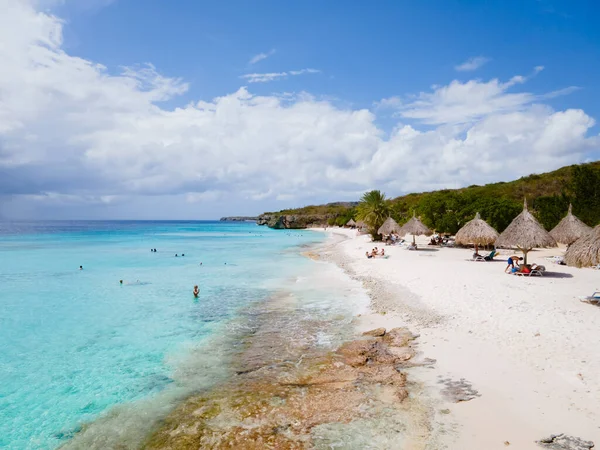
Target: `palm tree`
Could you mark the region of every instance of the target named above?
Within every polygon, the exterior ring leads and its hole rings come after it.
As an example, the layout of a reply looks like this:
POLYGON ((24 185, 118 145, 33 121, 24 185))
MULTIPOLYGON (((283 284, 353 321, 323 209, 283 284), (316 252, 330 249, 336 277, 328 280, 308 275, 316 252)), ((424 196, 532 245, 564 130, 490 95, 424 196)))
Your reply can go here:
POLYGON ((357 219, 366 223, 369 229, 369 232, 374 239, 378 239, 377 231, 384 222, 390 216, 390 207, 384 193, 378 190, 374 190, 365 193, 362 197, 357 207, 357 219))

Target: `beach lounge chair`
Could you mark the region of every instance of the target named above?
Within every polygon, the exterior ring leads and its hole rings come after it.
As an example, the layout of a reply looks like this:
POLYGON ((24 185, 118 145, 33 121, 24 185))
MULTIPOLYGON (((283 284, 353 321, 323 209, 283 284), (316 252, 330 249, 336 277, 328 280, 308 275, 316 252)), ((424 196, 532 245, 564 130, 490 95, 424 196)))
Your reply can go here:
POLYGON ((479 255, 475 256, 471 261, 482 262, 488 261, 492 261, 494 257, 498 255, 499 253, 496 249, 492 250, 489 254, 485 256, 479 255))
POLYGON ((514 275, 521 276, 542 276, 545 271, 545 266, 541 265, 536 265, 536 269, 532 269, 528 272, 515 272, 514 275))
POLYGON ((580 301, 587 303, 593 304, 600 305, 600 291, 596 291, 590 296, 584 297, 580 297, 580 301))

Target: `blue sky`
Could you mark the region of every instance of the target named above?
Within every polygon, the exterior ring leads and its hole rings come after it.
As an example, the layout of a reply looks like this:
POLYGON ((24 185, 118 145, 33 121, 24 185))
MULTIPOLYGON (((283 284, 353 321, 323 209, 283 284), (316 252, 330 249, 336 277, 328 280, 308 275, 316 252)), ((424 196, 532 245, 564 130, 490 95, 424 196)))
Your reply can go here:
POLYGON ((228 1, 224 2, 116 0, 107 7, 90 10, 67 3, 57 10, 69 21, 65 31, 65 47, 70 53, 100 62, 111 68, 151 61, 164 75, 182 77, 191 84, 190 91, 177 102, 222 95, 241 86, 239 76, 251 72, 275 72, 312 67, 323 71, 319 76, 289 79, 276 85, 254 86, 253 92, 267 94, 277 90, 305 90, 314 94, 335 97, 358 108, 369 107, 380 98, 427 90, 431 85, 444 83, 451 79, 471 80, 473 72, 456 73, 454 66, 472 57, 483 56, 491 60, 475 72, 478 78, 509 78, 516 73, 524 73, 541 64, 546 70, 529 89, 545 92, 575 85, 583 90, 556 101, 559 107, 580 107, 596 117, 598 112, 600 61, 600 4, 593 1, 535 0, 460 1, 452 0, 427 1, 335 2, 228 1), (252 56, 273 50, 274 54, 254 65, 247 64, 252 56))
POLYGON ((555 0, 323 2, 239 1, 222 2, 135 0, 31 1, 2 0, 11 26, 0 39, 24 36, 4 50, 3 59, 14 61, 10 79, 0 81, 0 91, 7 99, 26 89, 29 108, 0 99, 0 173, 11 182, 0 182, 0 216, 22 218, 37 215, 60 218, 210 218, 225 214, 246 214, 316 202, 354 199, 366 189, 380 188, 391 194, 504 180, 598 158, 600 46, 600 6, 596 2, 555 0), (41 52, 24 52, 25 45, 51 39, 52 61, 40 72, 41 52), (505 155, 525 153, 525 165, 506 161, 505 155), (26 53, 29 60, 10 56, 26 53))

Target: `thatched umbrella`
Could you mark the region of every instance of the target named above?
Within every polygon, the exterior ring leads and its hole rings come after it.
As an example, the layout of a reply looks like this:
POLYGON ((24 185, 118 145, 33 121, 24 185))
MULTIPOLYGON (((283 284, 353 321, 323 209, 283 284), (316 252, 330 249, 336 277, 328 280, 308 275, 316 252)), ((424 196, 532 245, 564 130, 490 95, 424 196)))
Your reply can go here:
POLYGON ((568 245, 574 242, 581 237, 589 233, 593 229, 572 214, 572 206, 570 203, 567 215, 563 218, 557 226, 550 231, 550 235, 558 242, 568 245))
POLYGON ((593 266, 600 264, 600 224, 591 231, 573 243, 566 252, 565 257, 566 264, 570 266, 582 267, 593 266))
POLYGON ((366 223, 363 221, 359 221, 355 223, 357 228, 362 230, 363 229, 367 227, 366 223))
POLYGON ((389 235, 393 233, 394 232, 399 232, 401 228, 399 224, 392 218, 388 217, 381 227, 378 229, 377 234, 382 235, 389 235))
POLYGON ((557 246, 555 239, 551 236, 527 209, 527 202, 525 198, 524 205, 524 209, 500 235, 496 242, 496 247, 515 247, 524 253, 524 263, 527 264, 527 255, 529 251, 536 247, 541 247, 545 248, 557 246))
POLYGON ((488 245, 494 243, 499 236, 498 232, 485 221, 481 219, 480 215, 478 212, 473 220, 468 222, 456 233, 455 242, 462 245, 470 244, 474 244, 476 253, 477 253, 479 245, 488 245))
POLYGON ((413 218, 412 218, 405 224, 401 228, 399 234, 404 235, 409 234, 413 234, 413 244, 415 244, 415 235, 424 235, 428 236, 432 234, 432 231, 426 226, 413 214, 413 218))
POLYGON ((350 219, 346 224, 346 226, 350 226, 351 227, 356 226, 356 222, 352 219, 350 219))

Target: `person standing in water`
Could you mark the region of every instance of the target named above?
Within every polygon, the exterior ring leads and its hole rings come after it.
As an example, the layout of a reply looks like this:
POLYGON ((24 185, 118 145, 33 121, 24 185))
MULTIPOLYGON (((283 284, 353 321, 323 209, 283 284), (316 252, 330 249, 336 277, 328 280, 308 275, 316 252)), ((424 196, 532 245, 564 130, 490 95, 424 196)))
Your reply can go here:
POLYGON ((199 290, 198 285, 195 285, 194 287, 193 294, 195 298, 198 298, 199 294, 199 290))

